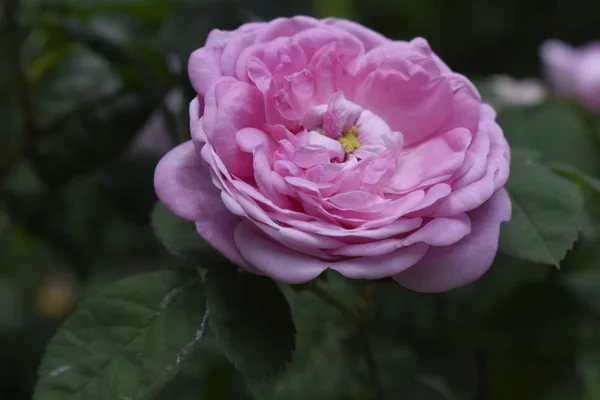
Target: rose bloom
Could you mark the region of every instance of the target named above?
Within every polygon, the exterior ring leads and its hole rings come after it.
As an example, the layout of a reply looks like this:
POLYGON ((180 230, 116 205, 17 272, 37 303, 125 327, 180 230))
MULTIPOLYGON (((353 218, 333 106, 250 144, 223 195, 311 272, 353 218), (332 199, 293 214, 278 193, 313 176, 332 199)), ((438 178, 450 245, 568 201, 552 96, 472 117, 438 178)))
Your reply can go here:
POLYGON ((156 193, 163 204, 178 217, 195 222, 199 234, 230 260, 250 272, 265 275, 285 283, 302 283, 313 279, 330 267, 348 278, 375 279, 390 277, 411 290, 434 292, 450 290, 479 278, 490 267, 497 250, 500 224, 511 216, 511 203, 503 186, 508 178, 510 152, 492 108, 482 103, 476 88, 463 76, 453 72, 434 54, 425 40, 392 41, 358 24, 344 20, 296 17, 263 23, 248 23, 233 31, 211 31, 204 46, 193 53, 189 61, 190 80, 198 95, 190 104, 191 140, 171 150, 160 162, 155 173, 156 193))
POLYGON ((540 47, 540 53, 548 79, 555 90, 561 96, 578 101, 591 111, 600 113, 600 41, 589 43, 579 48, 573 48, 560 40, 546 40, 540 47))

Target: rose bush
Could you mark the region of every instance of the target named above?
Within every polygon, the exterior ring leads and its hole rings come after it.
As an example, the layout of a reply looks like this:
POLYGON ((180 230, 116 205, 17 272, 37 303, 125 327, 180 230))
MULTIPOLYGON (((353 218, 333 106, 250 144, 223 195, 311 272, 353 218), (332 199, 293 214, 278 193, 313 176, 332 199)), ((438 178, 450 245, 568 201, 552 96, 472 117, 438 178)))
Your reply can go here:
POLYGON ((298 283, 310 281, 329 267, 350 278, 376 279, 390 277, 412 290, 431 292, 446 291, 478 279, 490 266, 497 251, 500 223, 510 218, 511 203, 503 186, 508 178, 510 152, 492 108, 482 103, 477 91, 467 78, 450 70, 420 37, 409 42, 390 40, 360 25, 344 20, 298 17, 244 25, 234 31, 211 31, 205 45, 189 57, 189 76, 198 96, 190 104, 192 140, 173 149, 160 161, 155 174, 155 188, 160 201, 179 218, 195 222, 199 234, 233 262, 251 272, 266 275, 283 282, 298 283))
POLYGON ((600 113, 600 41, 588 43, 580 48, 574 48, 561 41, 552 39, 544 42, 540 48, 540 53, 548 79, 553 87, 559 95, 578 101, 593 112, 600 113))

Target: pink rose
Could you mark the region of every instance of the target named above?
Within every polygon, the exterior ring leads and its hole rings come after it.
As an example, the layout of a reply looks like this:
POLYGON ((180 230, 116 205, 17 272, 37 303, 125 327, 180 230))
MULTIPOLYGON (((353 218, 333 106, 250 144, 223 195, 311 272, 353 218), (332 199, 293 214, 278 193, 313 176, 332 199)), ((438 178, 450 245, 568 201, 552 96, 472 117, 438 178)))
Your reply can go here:
POLYGON ((547 40, 540 48, 540 53, 549 81, 559 95, 579 101, 591 111, 600 113, 600 41, 590 43, 578 49, 574 48, 563 42, 556 40, 547 40))
POLYGON ((509 149, 491 107, 482 104, 476 88, 463 76, 452 72, 432 51, 425 40, 392 41, 360 25, 344 20, 299 17, 247 24, 234 31, 211 31, 205 46, 192 53, 189 63, 190 79, 199 96, 190 103, 192 140, 171 150, 159 163, 155 176, 156 194, 169 210, 184 220, 195 221, 199 234, 233 262, 254 273, 291 283, 311 281, 329 267, 350 278, 373 279, 391 277, 410 289, 428 292, 446 291, 478 279, 490 266, 497 251, 500 223, 510 218, 511 203, 503 187, 509 174, 509 149))

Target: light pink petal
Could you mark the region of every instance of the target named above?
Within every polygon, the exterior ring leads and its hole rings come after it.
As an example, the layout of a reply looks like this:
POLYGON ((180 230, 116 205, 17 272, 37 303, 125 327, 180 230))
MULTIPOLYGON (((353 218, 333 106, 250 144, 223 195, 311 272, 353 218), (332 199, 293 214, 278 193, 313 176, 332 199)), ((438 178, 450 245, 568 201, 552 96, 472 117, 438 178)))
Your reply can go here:
POLYGON ((282 179, 276 172, 272 171, 269 161, 269 156, 264 146, 260 146, 254 150, 253 155, 254 176, 258 189, 277 206, 289 209, 293 207, 291 202, 278 188, 277 182, 281 181, 282 179))
POLYGON ((342 92, 336 92, 331 98, 324 116, 324 121, 323 128, 326 135, 333 138, 337 138, 343 135, 348 130, 355 125, 362 110, 362 108, 355 104, 345 99, 345 98, 342 92))
POLYGON ((261 229, 277 242, 296 249, 334 249, 345 245, 342 241, 336 239, 323 236, 293 228, 283 227, 273 228, 267 225, 261 227, 261 229))
POLYGON ((345 157, 345 152, 340 142, 331 138, 321 134, 315 131, 303 131, 295 136, 298 143, 302 143, 302 145, 309 145, 322 147, 328 151, 329 156, 332 160, 343 161, 345 157))
POLYGON ((479 180, 468 185, 455 190, 442 201, 433 215, 437 217, 442 216, 450 216, 469 211, 481 206, 485 202, 493 195, 495 189, 494 176, 499 169, 496 163, 488 164, 485 175, 479 180))
POLYGON ((410 42, 400 41, 389 42, 370 51, 361 59, 358 68, 360 76, 365 76, 364 74, 372 71, 376 69, 389 70, 395 70, 401 72, 406 71, 407 63, 420 67, 428 74, 432 76, 439 76, 441 71, 437 64, 432 57, 432 52, 426 40, 421 38, 417 38, 410 42))
POLYGON ((350 50, 354 50, 362 53, 364 50, 363 44, 353 35, 343 30, 335 29, 328 27, 320 26, 322 27, 305 30, 299 33, 292 38, 294 43, 298 43, 306 55, 307 59, 311 59, 319 50, 330 45, 330 44, 335 43, 337 47, 350 50))
POLYGON ((447 246, 455 244, 466 236, 471 232, 471 222, 468 216, 464 213, 449 217, 441 217, 433 219, 422 227, 402 240, 402 245, 407 246, 416 243, 423 242, 433 246, 447 246))
POLYGON ((330 160, 330 157, 328 149, 317 145, 303 145, 293 153, 292 161, 301 168, 306 169, 319 165, 329 164, 330 160))
POLYGON ((212 82, 224 75, 223 74, 221 68, 222 47, 218 46, 217 47, 210 46, 206 47, 203 47, 193 52, 190 57, 188 63, 188 72, 191 83, 195 91, 202 96, 203 96, 212 82))
POLYGON ((328 18, 323 20, 324 23, 352 34, 362 42, 366 51, 368 51, 375 47, 383 45, 390 42, 390 40, 382 35, 362 25, 344 19, 328 18))
POLYGON ((244 259, 261 273, 281 282, 295 284, 307 282, 315 278, 329 267, 350 278, 357 279, 378 279, 394 275, 415 264, 427 252, 427 245, 421 244, 398 250, 390 254, 378 257, 357 258, 338 262, 325 261, 290 249, 267 238, 258 232, 245 222, 238 226, 235 233, 235 241, 244 259))
POLYGON ((466 213, 452 218, 440 218, 434 219, 405 238, 389 238, 367 243, 352 244, 329 251, 330 254, 339 256, 360 257, 370 257, 384 255, 392 252, 400 248, 406 248, 416 244, 423 243, 434 246, 447 246, 455 244, 471 232, 471 223, 466 213))
POLYGON ((465 152, 471 141, 471 134, 466 128, 457 128, 443 135, 435 137, 415 147, 402 151, 399 155, 397 171, 388 187, 397 192, 404 192, 410 189, 420 187, 425 183, 431 184, 440 183, 448 179, 460 169, 465 159, 465 152))
POLYGON ((200 187, 202 183, 209 183, 209 189, 215 188, 209 180, 208 166, 199 158, 191 141, 189 141, 174 148, 165 155, 157 165, 154 177, 155 190, 159 199, 168 210, 180 218, 189 221, 195 221, 202 212, 202 199, 207 189, 200 187))
POLYGON ((275 108, 283 118, 292 121, 299 121, 313 104, 313 77, 309 70, 304 69, 291 75, 285 77, 284 87, 274 94, 274 100, 275 108))
POLYGON ((353 257, 376 257, 383 256, 398 250, 399 249, 401 250, 405 248, 399 239, 390 238, 367 243, 353 244, 347 245, 334 250, 329 251, 328 253, 336 256, 353 257))
POLYGON ((303 283, 311 280, 320 275, 327 267, 326 262, 308 255, 292 250, 271 240, 251 226, 247 221, 238 225, 234 233, 235 243, 243 258, 258 271, 262 274, 270 277, 280 282, 295 284, 303 283))
POLYGON ((156 169, 154 181, 157 196, 167 209, 180 218, 189 221, 195 221, 197 230, 202 237, 230 260, 240 266, 245 265, 233 241, 233 234, 235 227, 240 223, 240 218, 230 213, 221 200, 220 192, 212 183, 209 171, 209 166, 199 158, 192 142, 188 141, 174 148, 162 158, 156 169))
POLYGON ((264 146, 269 156, 274 152, 276 144, 274 140, 262 130, 254 128, 244 128, 236 132, 236 140, 241 150, 245 152, 252 153, 256 148, 260 146, 264 146))
POLYGON ((476 132, 480 120, 481 108, 481 99, 477 90, 467 78, 459 74, 451 73, 448 79, 452 88, 453 93, 452 112, 450 118, 442 126, 442 130, 446 132, 456 128, 464 128, 472 132, 476 132))
POLYGON ((419 218, 402 219, 377 228, 344 229, 337 226, 325 223, 321 221, 302 221, 289 218, 283 218, 277 214, 274 219, 303 230, 307 232, 312 232, 320 235, 332 237, 338 237, 349 243, 356 240, 373 239, 384 239, 396 235, 412 231, 420 227, 423 219, 419 218))
POLYGON ((501 189, 481 207, 469 213, 472 224, 472 232, 462 240, 454 245, 446 247, 430 247, 426 255, 416 265, 393 277, 397 282, 412 290, 431 293, 448 291, 472 282, 482 276, 490 267, 495 257, 498 246, 500 223, 509 219, 511 214, 511 202, 505 190, 501 189))
POLYGON ((388 149, 392 144, 398 151, 402 148, 403 142, 403 138, 401 133, 397 132, 392 132, 390 128, 385 121, 375 114, 368 110, 363 110, 356 122, 358 132, 357 136, 362 148, 370 146, 382 146, 388 149))
POLYGON ((474 134, 473 140, 466 152, 465 159, 461 168, 453 178, 452 186, 456 189, 467 185, 480 179, 485 173, 488 163, 487 159, 490 151, 490 136, 488 133, 490 129, 500 129, 494 122, 484 118, 480 123, 479 131, 474 134), (496 125, 495 127, 490 124, 496 125))
POLYGON ((316 27, 322 26, 322 23, 318 20, 311 17, 303 16, 296 16, 291 18, 278 18, 268 22, 264 28, 259 33, 256 39, 256 43, 263 43, 271 41, 279 37, 287 37, 292 36, 304 30, 316 27))
POLYGON ((253 43, 259 30, 253 29, 245 33, 236 32, 236 33, 232 35, 223 49, 220 62, 221 62, 221 68, 223 75, 230 76, 235 76, 235 68, 238 58, 243 50, 253 43))
POLYGON ((380 279, 395 275, 417 263, 423 257, 427 250, 428 246, 422 242, 409 247, 400 248, 391 253, 379 256, 355 258, 331 264, 330 268, 335 270, 345 276, 352 279, 380 279))
POLYGON ((204 109, 203 99, 201 105, 199 98, 196 96, 190 103, 189 107, 190 125, 190 133, 193 133, 195 131, 196 125, 200 117, 204 113, 203 107, 204 109), (202 109, 200 108, 202 105, 202 109))
POLYGON ((235 81, 229 78, 224 78, 213 83, 208 90, 205 102, 204 131, 211 145, 229 171, 233 174, 240 176, 252 176, 252 156, 240 149, 236 139, 237 131, 247 127, 260 128, 264 123, 264 108, 262 95, 257 89, 246 83, 235 81))
POLYGON ((291 240, 283 235, 278 229, 259 223, 254 224, 272 240, 276 243, 292 250, 297 251, 303 254, 317 258, 317 259, 326 260, 334 259, 335 257, 326 253, 326 251, 313 246, 306 246, 294 240, 291 240))
POLYGON ((338 91, 343 91, 347 98, 354 98, 355 87, 354 80, 350 71, 361 53, 361 51, 357 49, 342 48, 337 42, 333 42, 317 51, 310 61, 308 69, 313 73, 315 88, 315 98, 318 103, 327 104, 331 95, 338 91))
POLYGON ((448 80, 442 77, 431 77, 420 66, 404 61, 404 71, 382 70, 376 70, 369 74, 365 80, 359 84, 355 102, 382 118, 392 130, 401 132, 404 137, 404 143, 408 146, 420 143, 432 135, 449 116, 452 108, 453 93, 448 80))

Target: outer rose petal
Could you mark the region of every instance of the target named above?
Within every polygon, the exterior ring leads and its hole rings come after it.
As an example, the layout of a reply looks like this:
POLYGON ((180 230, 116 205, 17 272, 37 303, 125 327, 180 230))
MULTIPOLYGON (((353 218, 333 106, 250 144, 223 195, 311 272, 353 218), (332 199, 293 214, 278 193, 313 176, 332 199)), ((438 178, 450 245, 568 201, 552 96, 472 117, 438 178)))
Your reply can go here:
POLYGON ((499 189, 491 199, 469 214, 472 224, 472 233, 454 245, 446 247, 430 247, 426 255, 415 265, 393 277, 397 282, 411 290, 431 293, 447 291, 467 284, 479 278, 489 269, 497 253, 500 223, 510 219, 511 211, 511 202, 505 189, 499 189))
POLYGON ((391 40, 380 34, 359 24, 347 20, 331 18, 326 18, 323 22, 336 28, 343 30, 352 34, 362 41, 366 52, 376 47, 390 42, 391 40))
POLYGON ((202 47, 192 53, 188 62, 188 71, 191 83, 196 92, 203 96, 212 81, 222 76, 221 61, 221 57, 224 50, 220 47, 202 47))
POLYGON ((229 212, 221 199, 220 192, 211 181, 208 165, 198 157, 192 142, 188 141, 174 148, 161 159, 155 171, 154 184, 158 198, 170 212, 182 219, 195 222, 198 233, 221 253, 234 263, 241 266, 247 266, 235 245, 233 239, 234 228, 240 223, 240 218, 229 212))
POLYGON ((400 249, 384 256, 357 258, 336 262, 329 262, 290 249, 269 239, 252 228, 249 222, 243 222, 235 230, 235 242, 245 260, 259 272, 280 282, 295 284, 307 282, 315 278, 328 268, 334 269, 346 277, 354 279, 378 279, 394 275, 413 265, 424 256, 430 246, 422 243, 400 249))

